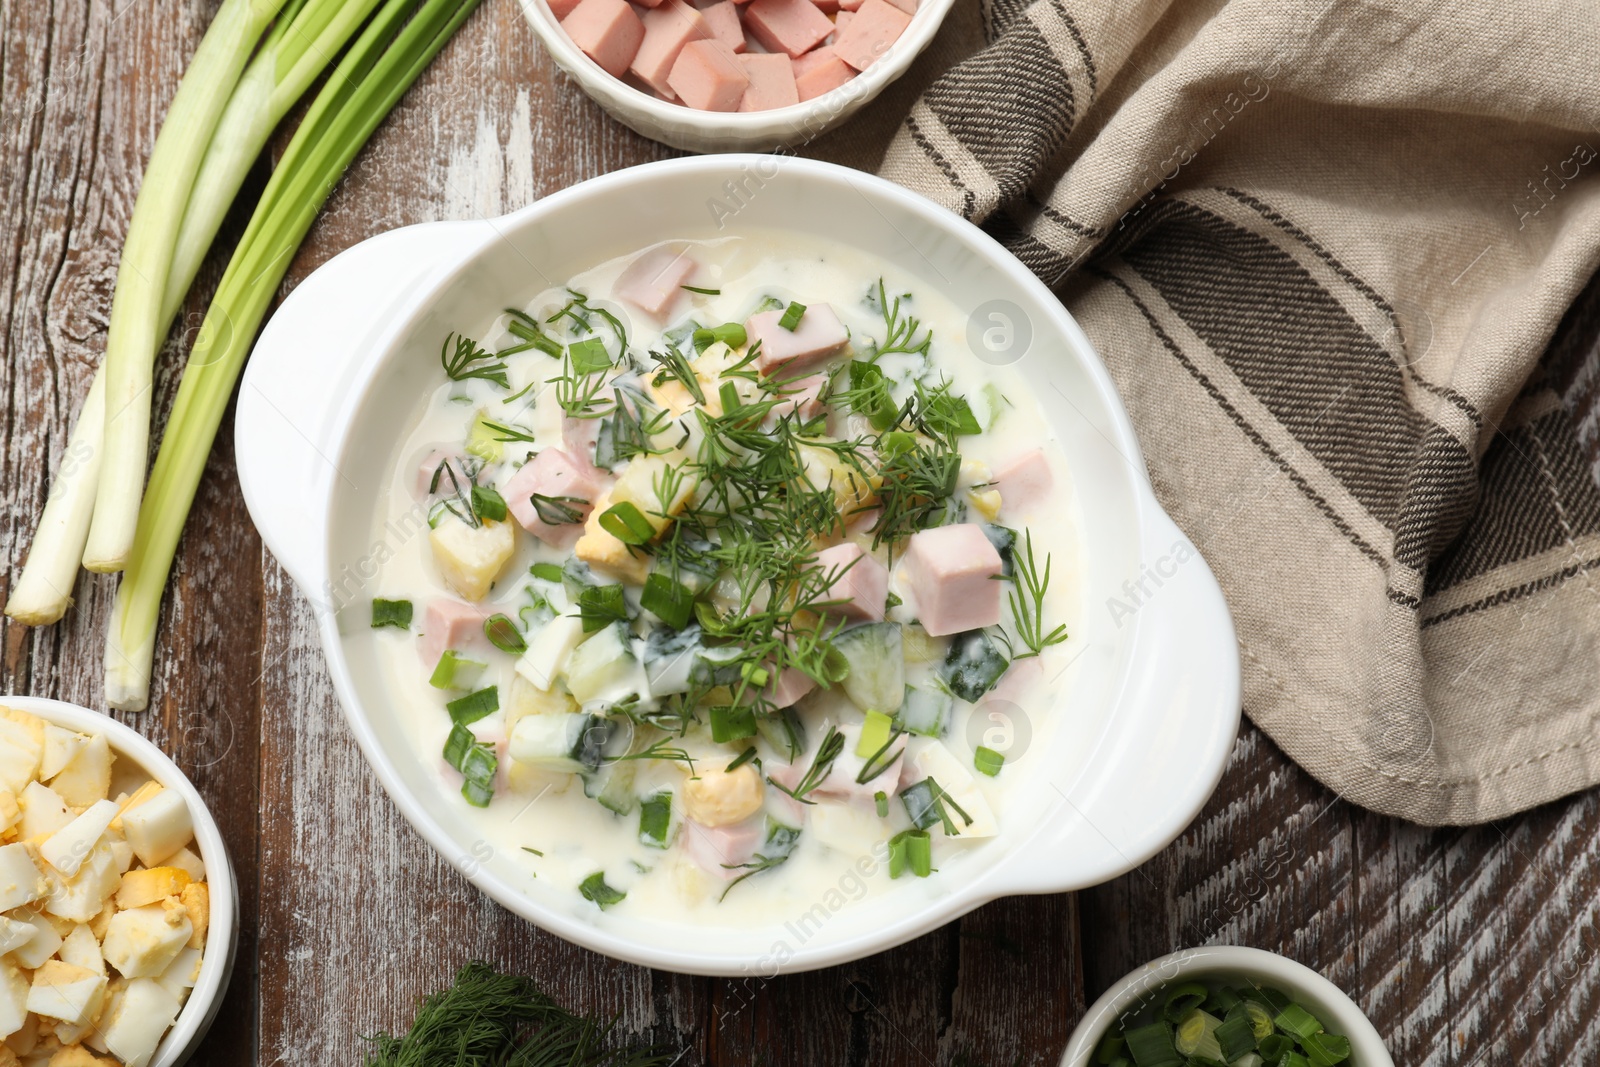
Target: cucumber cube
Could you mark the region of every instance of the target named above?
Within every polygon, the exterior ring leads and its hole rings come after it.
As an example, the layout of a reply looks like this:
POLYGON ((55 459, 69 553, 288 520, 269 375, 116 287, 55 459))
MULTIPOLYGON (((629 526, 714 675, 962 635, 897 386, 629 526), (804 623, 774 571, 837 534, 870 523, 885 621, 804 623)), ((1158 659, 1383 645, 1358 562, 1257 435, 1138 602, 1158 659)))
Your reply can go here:
POLYGON ((866 715, 855 751, 856 755, 868 760, 879 752, 891 737, 892 721, 890 716, 876 711, 868 711, 866 715))
POLYGON ((519 719, 511 734, 509 752, 511 758, 525 764, 552 771, 571 773, 593 771, 600 766, 603 749, 611 734, 612 724, 600 716, 581 713, 559 713, 546 715, 532 715, 519 719))
POLYGON ((864 624, 844 631, 833 638, 833 645, 850 666, 842 685, 847 695, 861 710, 892 713, 900 707, 905 691, 905 663, 901 625, 893 622, 864 624))
POLYGON ((635 692, 631 683, 637 679, 639 665, 633 649, 631 636, 625 623, 613 623, 579 644, 567 660, 565 675, 568 689, 581 705, 596 701, 619 702, 635 692))
POLYGON ((651 631, 646 640, 643 659, 646 683, 651 695, 657 697, 689 692, 698 655, 703 646, 703 634, 698 624, 692 624, 681 631, 658 628, 651 631))
POLYGON ((955 696, 973 703, 980 701, 985 694, 996 685, 1009 666, 1009 662, 993 639, 984 630, 973 630, 955 636, 944 661, 938 669, 938 676, 955 696))
POLYGON ((896 716, 896 722, 902 730, 918 735, 939 738, 947 735, 954 701, 950 694, 934 689, 926 689, 908 686, 901 707, 896 716))

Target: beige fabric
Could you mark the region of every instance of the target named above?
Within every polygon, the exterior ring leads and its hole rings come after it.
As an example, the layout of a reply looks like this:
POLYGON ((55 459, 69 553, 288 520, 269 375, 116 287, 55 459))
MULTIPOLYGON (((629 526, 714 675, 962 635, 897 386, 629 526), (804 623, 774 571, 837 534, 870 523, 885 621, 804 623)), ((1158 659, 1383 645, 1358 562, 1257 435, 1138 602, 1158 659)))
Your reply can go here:
POLYGON ((1570 338, 1541 363, 1564 313, 1600 263, 1600 9, 1586 3, 1233 0, 996 0, 979 12, 962 0, 928 56, 868 114, 807 152, 870 167, 983 224, 1061 293, 1112 370, 1139 429, 1158 494, 1218 573, 1240 628, 1248 715, 1293 758, 1352 802, 1426 823, 1471 823, 1503 816, 1600 781, 1600 494, 1567 400, 1594 387, 1600 359, 1570 338))

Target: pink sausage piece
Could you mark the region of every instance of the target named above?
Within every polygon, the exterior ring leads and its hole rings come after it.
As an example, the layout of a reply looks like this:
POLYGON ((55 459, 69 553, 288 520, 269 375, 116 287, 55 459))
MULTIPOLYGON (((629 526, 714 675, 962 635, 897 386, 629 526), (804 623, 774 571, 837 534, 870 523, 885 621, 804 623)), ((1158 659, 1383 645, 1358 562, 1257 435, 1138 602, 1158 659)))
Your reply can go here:
POLYGON ((668 78, 669 85, 686 106, 704 110, 729 112, 736 111, 750 81, 739 62, 739 58, 728 45, 718 39, 694 41, 684 47, 668 78))
MULTIPOLYGON (((686 283, 700 265, 681 247, 664 245, 653 248, 636 258, 620 275, 616 288, 618 295, 659 320, 667 313, 682 294, 681 286, 686 283)), ((667 12, 669 8, 663 7, 650 15, 667 12)), ((672 0, 679 7, 683 6, 680 0, 672 0)), ((698 12, 694 16, 704 24, 698 12)), ((583 420, 598 424, 599 420, 583 420)), ((588 452, 592 456, 592 441, 588 452)))
MULTIPOLYGON (((560 448, 546 448, 516 471, 504 486, 504 496, 509 510, 523 528, 543 542, 556 547, 570 548, 583 532, 583 523, 606 484, 591 469, 585 470, 560 448), (576 513, 577 521, 572 523, 546 522, 532 498, 536 494, 547 498, 576 498, 557 502, 576 513)), ((546 503, 543 510, 552 518, 564 517, 556 506, 546 503)))
POLYGON ((843 600, 845 603, 829 608, 826 614, 857 620, 883 621, 887 595, 888 571, 857 543, 847 542, 823 550, 817 554, 817 568, 833 580, 823 600, 843 600))
POLYGON ((802 422, 808 421, 823 413, 824 409, 821 397, 829 378, 822 373, 780 383, 780 390, 785 397, 771 409, 777 417, 793 414, 802 422))
POLYGON ((564 20, 578 4, 579 0, 549 0, 549 8, 558 21, 564 20))
POLYGON ((419 653, 425 669, 430 672, 435 668, 444 652, 449 649, 460 651, 486 650, 489 646, 483 631, 483 624, 490 614, 487 609, 450 598, 436 598, 429 602, 424 615, 422 633, 419 638, 419 653))
POLYGON ((563 418, 563 448, 566 453, 579 468, 592 476, 602 477, 606 474, 594 465, 595 450, 602 419, 580 419, 567 416, 563 418))
POLYGON ((714 37, 726 44, 736 53, 745 53, 747 44, 737 5, 731 0, 717 0, 719 1, 701 9, 700 13, 710 28, 714 37))
POLYGON ((749 80, 748 84, 738 109, 743 112, 769 110, 793 105, 799 101, 793 70, 792 60, 785 53, 742 55, 738 58, 749 80))
POLYGON ((909 15, 915 14, 918 6, 918 0, 886 0, 892 5, 909 15))
POLYGON ((833 31, 833 22, 809 0, 753 0, 746 9, 745 18, 749 33, 770 52, 782 52, 793 58, 802 55, 818 45, 833 31))
POLYGON ((862 4, 846 28, 840 32, 832 47, 839 58, 859 71, 863 71, 886 52, 902 34, 910 22, 910 15, 883 0, 863 0, 862 4))
POLYGON ((629 70, 657 93, 669 93, 667 78, 684 45, 692 41, 712 37, 711 27, 700 13, 682 0, 666 0, 661 5, 642 14, 645 35, 629 70))
POLYGON ((768 373, 780 367, 791 373, 795 369, 832 355, 844 347, 849 338, 848 332, 827 303, 808 305, 795 329, 791 331, 779 324, 786 309, 774 309, 754 314, 745 325, 752 342, 759 341, 762 349, 755 362, 760 371, 768 373))
POLYGON ((846 29, 849 23, 854 17, 854 12, 842 10, 835 16, 835 33, 829 37, 830 44, 837 39, 840 34, 846 29))
POLYGON ((840 10, 853 12, 859 9, 864 0, 839 0, 839 6, 840 10))
POLYGON ((781 709, 789 707, 815 688, 816 683, 812 678, 796 668, 791 667, 785 669, 761 694, 774 707, 781 709))
POLYGON ((914 596, 922 626, 933 636, 943 636, 998 624, 1001 616, 1001 582, 992 579, 1001 572, 1002 560, 979 526, 968 523, 923 530, 913 535, 908 543, 901 572, 914 596))
POLYGON ((560 24, 576 46, 612 76, 621 77, 633 60, 643 40, 645 31, 643 23, 626 0, 582 0, 560 24))
POLYGON ((731 880, 747 872, 739 869, 739 865, 750 862, 761 843, 765 825, 764 817, 758 815, 735 825, 720 827, 706 827, 691 819, 685 819, 682 829, 682 840, 687 855, 699 866, 708 873, 725 880, 731 880))
POLYGON ((1053 487, 1054 479, 1049 461, 1042 449, 1035 448, 1011 458, 994 471, 994 481, 1001 494, 1002 508, 1009 516, 1030 511, 1045 501, 1053 487))
POLYGON ((816 98, 845 84, 857 75, 856 71, 837 57, 830 46, 820 46, 816 49, 795 61, 796 82, 799 99, 805 101, 816 98))

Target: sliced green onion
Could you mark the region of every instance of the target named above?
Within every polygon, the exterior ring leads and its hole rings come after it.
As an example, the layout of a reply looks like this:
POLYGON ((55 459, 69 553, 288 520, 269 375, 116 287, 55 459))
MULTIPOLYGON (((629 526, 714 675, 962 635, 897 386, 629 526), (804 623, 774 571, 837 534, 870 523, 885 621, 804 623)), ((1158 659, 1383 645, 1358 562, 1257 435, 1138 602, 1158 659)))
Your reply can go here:
POLYGON ((1102 1065, 1114 1064, 1119 1059, 1127 1059, 1123 1055, 1126 1048, 1126 1040, 1118 1033, 1108 1030, 1102 1037, 1096 1048, 1094 1056, 1094 1063, 1102 1065))
POLYGON ((544 332, 538 322, 523 312, 513 309, 506 309, 506 314, 512 317, 507 326, 508 332, 522 339, 526 343, 503 350, 496 354, 502 356, 534 348, 553 358, 560 359, 563 354, 562 345, 544 332))
POLYGON ((494 487, 474 485, 471 492, 473 510, 479 517, 498 522, 506 519, 508 511, 506 502, 494 487))
POLYGON ((744 326, 738 323, 726 323, 719 326, 696 328, 691 335, 692 343, 697 352, 703 352, 713 344, 720 342, 736 349, 746 344, 748 337, 744 326))
POLYGON ((1163 1013, 1165 1020, 1175 1024, 1192 1010, 1200 1006, 1208 995, 1207 987, 1202 982, 1185 982, 1169 987, 1166 991, 1163 1013))
POLYGON ((806 310, 806 306, 797 302, 790 302, 777 323, 784 330, 792 332, 797 329, 806 310))
POLYGON ((1242 1005, 1256 1038, 1261 1040, 1274 1033, 1275 1029, 1272 1012, 1261 1002, 1253 998, 1247 998, 1242 1001, 1242 1005))
POLYGON ((655 615, 671 629, 681 629, 686 626, 693 613, 694 595, 683 583, 660 571, 653 571, 647 577, 641 593, 641 607, 655 615))
POLYGON ((584 633, 596 632, 615 622, 628 622, 627 605, 622 586, 617 584, 587 586, 579 592, 577 600, 584 633))
POLYGON ((493 745, 480 741, 460 723, 453 725, 443 751, 443 757, 448 764, 463 775, 462 795, 469 803, 479 807, 487 807, 493 796, 493 783, 498 764, 493 745))
POLYGON ((1257 1039, 1248 1016, 1241 1013, 1227 1017, 1215 1030, 1213 1035, 1218 1043, 1222 1059, 1230 1062, 1257 1048, 1257 1039))
POLYGON ((879 752, 888 741, 893 724, 890 716, 879 711, 867 711, 857 743, 855 754, 864 758, 869 757, 879 752))
POLYGON ((498 687, 492 685, 447 703, 446 708, 453 722, 459 726, 466 726, 499 710, 498 687))
POLYGON ((974 764, 977 771, 990 777, 996 777, 1004 765, 1005 758, 1003 754, 984 746, 978 746, 974 753, 974 764))
POLYGON ((603 871, 597 871, 584 879, 579 886, 579 891, 582 896, 604 909, 621 902, 626 897, 626 893, 611 887, 605 880, 603 871))
POLYGON ((605 371, 613 366, 612 358, 599 338, 592 337, 568 344, 567 351, 571 359, 574 372, 581 375, 588 375, 605 371))
POLYGON ((1347 1037, 1320 1032, 1302 1038, 1302 1049, 1314 1067, 1334 1067, 1349 1058, 1351 1051, 1351 1046, 1347 1037))
POLYGON ((889 812, 888 797, 884 791, 880 790, 874 793, 874 801, 876 812, 879 818, 886 818, 889 812))
POLYGON ((665 849, 668 845, 668 835, 671 819, 672 793, 668 791, 661 791, 649 797, 643 798, 640 803, 639 835, 641 842, 651 847, 665 849))
POLYGON ((1166 1023, 1157 1022, 1127 1030, 1124 1034, 1130 1054, 1138 1067, 1179 1067, 1184 1060, 1175 1049, 1171 1029, 1166 1023))
POLYGON ((648 544, 655 534, 655 528, 635 504, 625 501, 608 507, 600 516, 599 523, 602 528, 627 545, 638 546, 648 544))
POLYGON ((534 563, 530 568, 530 573, 536 578, 558 584, 564 581, 564 572, 561 565, 547 562, 534 563))
POLYGON ((755 736, 756 728, 753 710, 749 706, 735 705, 713 705, 710 710, 710 719, 712 736, 714 741, 721 743, 755 736))
POLYGON ((931 839, 924 830, 906 830, 895 835, 889 842, 889 866, 891 878, 897 878, 908 870, 917 877, 928 877, 932 870, 931 861, 931 839))
POLYGON ((1280 1010, 1274 1020, 1274 1024, 1279 1030, 1295 1035, 1303 1040, 1323 1031, 1321 1023, 1301 1006, 1295 1003, 1290 1003, 1280 1010))
POLYGON ((1179 1053, 1202 1060, 1215 1061, 1221 1058, 1220 1046, 1213 1033, 1221 1020, 1197 1008, 1188 1013, 1176 1026, 1174 1033, 1174 1046, 1179 1053))
POLYGON ((1288 1036, 1281 1034, 1273 1033, 1259 1039, 1257 1050, 1267 1064, 1279 1064, 1285 1056, 1294 1051, 1294 1041, 1288 1036))
MULTIPOLYGON (((114 609, 106 649, 106 701, 119 710, 140 710, 147 705, 160 601, 187 515, 244 361, 294 254, 342 173, 411 84, 475 7, 479 0, 425 0, 419 9, 412 0, 386 0, 330 75, 285 150, 228 265, 191 352, 139 512, 138 528, 114 609)), ((112 433, 110 409, 123 395, 108 378, 108 434, 112 433)), ((180 138, 194 135, 193 127, 177 131, 180 138)), ((138 368, 132 368, 133 385, 139 386, 138 368)), ((148 170, 142 191, 152 186, 148 170)))
POLYGON ((498 613, 485 620, 484 627, 485 637, 498 649, 511 655, 520 655, 527 651, 527 642, 514 622, 506 614, 498 613))
POLYGON ((462 690, 469 689, 476 684, 482 673, 488 667, 486 663, 461 656, 454 650, 446 650, 441 656, 429 679, 431 685, 436 688, 462 690))
POLYGON ((413 603, 408 600, 389 600, 374 598, 371 607, 371 627, 375 629, 390 626, 402 629, 409 629, 413 616, 413 603))

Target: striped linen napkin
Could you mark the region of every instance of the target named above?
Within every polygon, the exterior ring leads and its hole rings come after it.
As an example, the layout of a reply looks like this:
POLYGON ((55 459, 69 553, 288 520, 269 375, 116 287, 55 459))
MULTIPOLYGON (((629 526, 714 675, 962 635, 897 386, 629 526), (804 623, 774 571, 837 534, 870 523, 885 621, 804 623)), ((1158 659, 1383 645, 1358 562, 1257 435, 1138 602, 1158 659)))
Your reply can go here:
MULTIPOLYGON (((871 167, 984 226, 1060 293, 1110 367, 1137 425, 1159 496, 1218 573, 1242 637, 1246 714, 1297 762, 1352 802, 1427 824, 1467 824, 1503 816, 1600 782, 1600 491, 1597 487, 1600 297, 1586 296, 1557 331, 1600 259, 1600 12, 1585 2, 1247 0, 987 0, 979 13, 959 6, 891 114, 821 141, 814 152, 871 167)), ((1136 609, 1136 589, 1095 611, 1136 609)))

